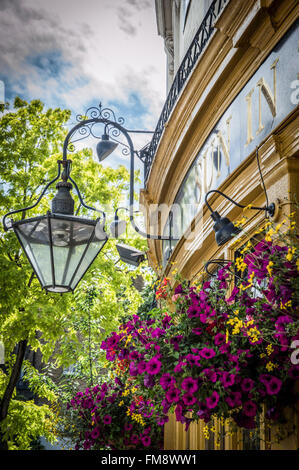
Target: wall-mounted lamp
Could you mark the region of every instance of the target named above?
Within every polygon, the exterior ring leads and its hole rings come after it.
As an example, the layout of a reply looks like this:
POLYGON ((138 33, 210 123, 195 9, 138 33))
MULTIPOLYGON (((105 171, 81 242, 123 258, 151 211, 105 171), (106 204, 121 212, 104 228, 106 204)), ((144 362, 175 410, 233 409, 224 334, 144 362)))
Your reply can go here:
MULTIPOLYGON (((238 203, 219 190, 211 190, 206 193, 205 198, 205 202, 207 206, 211 213, 211 216, 215 223, 213 227, 217 244, 220 246, 224 244, 231 239, 234 235, 239 234, 241 230, 234 225, 227 217, 221 217, 217 211, 213 211, 208 201, 208 196, 212 193, 217 193, 221 195, 237 206, 241 208, 245 208, 246 206, 238 203)), ((275 204, 271 203, 270 205, 264 207, 260 207, 250 206, 251 209, 256 210, 264 211, 271 217, 273 217, 275 210, 275 204)))
POLYGON ((116 244, 116 247, 118 251, 121 261, 134 266, 139 266, 140 263, 145 260, 145 252, 138 250, 135 248, 125 244, 116 244))

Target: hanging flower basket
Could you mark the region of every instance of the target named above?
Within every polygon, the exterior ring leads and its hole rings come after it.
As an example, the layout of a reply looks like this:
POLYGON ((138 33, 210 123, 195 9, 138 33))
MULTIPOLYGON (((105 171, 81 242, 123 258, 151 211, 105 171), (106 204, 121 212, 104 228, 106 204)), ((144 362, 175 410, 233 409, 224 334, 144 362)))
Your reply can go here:
POLYGON ((255 244, 248 242, 234 262, 227 263, 218 271, 216 276, 200 285, 191 285, 183 280, 172 290, 166 280, 161 281, 156 297, 166 300, 160 311, 155 309, 147 321, 135 316, 102 344, 109 361, 120 359, 128 361, 127 373, 141 390, 145 390, 155 404, 158 419, 165 420, 169 411, 174 411, 177 420, 188 425, 192 422, 202 418, 206 423, 213 417, 233 419, 238 426, 253 430, 257 424, 256 418, 266 407, 266 417, 276 422, 282 415, 285 407, 296 403, 295 384, 299 377, 299 367, 294 348, 299 345, 298 296, 299 291, 298 272, 298 240, 294 233, 294 223, 287 233, 280 234, 279 229, 267 229, 263 240, 255 244), (124 339, 129 337, 131 342, 124 347, 124 339), (168 308, 170 299, 175 308, 168 308))

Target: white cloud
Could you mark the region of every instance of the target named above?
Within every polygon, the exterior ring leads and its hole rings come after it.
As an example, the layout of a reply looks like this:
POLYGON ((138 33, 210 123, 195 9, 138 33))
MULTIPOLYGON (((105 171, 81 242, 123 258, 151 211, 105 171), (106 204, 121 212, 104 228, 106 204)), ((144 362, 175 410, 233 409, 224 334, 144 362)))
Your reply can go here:
MULTIPOLYGON (((84 112, 87 105, 101 101, 105 104, 115 102, 120 103, 122 108, 129 108, 133 95, 137 95, 144 110, 140 124, 131 115, 130 122, 136 123, 136 127, 155 127, 165 98, 165 60, 163 42, 157 33, 153 0, 71 0, 0 0, 0 80, 4 76, 9 83, 7 89, 28 99, 39 98, 50 106, 62 105, 78 112, 84 112)), ((136 108, 136 118, 142 110, 136 108)))

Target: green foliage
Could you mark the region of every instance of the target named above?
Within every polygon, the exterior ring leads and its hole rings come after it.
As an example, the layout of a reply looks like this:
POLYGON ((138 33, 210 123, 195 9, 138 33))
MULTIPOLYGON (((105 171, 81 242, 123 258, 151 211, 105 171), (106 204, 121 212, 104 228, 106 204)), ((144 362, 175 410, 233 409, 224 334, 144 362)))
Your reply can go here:
MULTIPOLYGON (((32 276, 32 269, 20 247, 13 231, 4 232, 1 228, 0 236, 0 337, 4 343, 7 364, 13 364, 15 348, 19 341, 27 339, 29 349, 42 352, 44 372, 39 374, 27 361, 24 367, 24 376, 32 390, 39 396, 53 403, 64 395, 63 388, 59 390, 48 381, 49 360, 53 368, 75 365, 80 374, 80 383, 88 380, 90 363, 92 362, 94 375, 101 373, 101 354, 98 349, 102 339, 118 325, 120 318, 129 311, 135 313, 142 299, 132 284, 132 278, 143 271, 148 279, 150 275, 143 266, 134 271, 130 270, 121 262, 115 265, 118 258, 114 240, 109 240, 73 295, 46 294, 41 288, 37 279, 32 276)), ((46 183, 57 175, 57 160, 62 158, 61 151, 66 132, 65 126, 70 116, 70 111, 58 109, 45 109, 41 101, 35 100, 28 103, 16 97, 12 110, 8 107, 0 118, 0 208, 2 215, 12 210, 29 206, 35 203, 46 183)), ((129 176, 125 166, 117 169, 106 168, 95 162, 90 149, 72 152, 72 174, 86 203, 101 209, 111 207, 110 219, 115 208, 119 206, 128 187, 129 176)), ((49 404, 39 407, 32 402, 21 402, 14 397, 9 406, 9 415, 2 425, 2 429, 12 448, 25 449, 30 445, 30 441, 43 434, 47 439, 54 430, 47 424, 53 417, 49 404)), ((15 215, 16 219, 45 213, 50 207, 50 201, 55 191, 54 186, 33 210, 15 215)), ((145 249, 145 243, 129 230, 130 243, 139 248, 145 249)), ((8 381, 10 367, 7 376, 0 374, 0 400, 8 381)), ((74 374, 74 383, 69 378, 69 388, 76 388, 78 375, 74 374)), ((82 207, 78 215, 95 216, 82 207)), ((78 198, 73 190, 76 211, 79 207, 78 198)))

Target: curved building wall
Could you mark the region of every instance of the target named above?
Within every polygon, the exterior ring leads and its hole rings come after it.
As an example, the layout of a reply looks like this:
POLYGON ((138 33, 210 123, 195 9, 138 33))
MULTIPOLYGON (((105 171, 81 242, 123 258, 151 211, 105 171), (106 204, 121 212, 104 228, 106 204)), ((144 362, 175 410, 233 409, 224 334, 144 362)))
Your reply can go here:
MULTIPOLYGON (((299 170, 298 105, 299 99, 298 2, 291 0, 230 0, 214 23, 215 31, 187 80, 167 121, 153 161, 146 188, 141 195, 141 202, 148 210, 148 221, 161 207, 160 216, 152 229, 169 231, 169 209, 173 209, 173 237, 178 240, 172 242, 171 251, 168 242, 149 240, 148 256, 152 266, 163 265, 163 275, 171 276, 173 262, 181 274, 192 281, 203 269, 205 262, 212 258, 233 259, 238 246, 228 243, 220 247, 216 243, 210 213, 203 199, 208 190, 217 188, 233 199, 246 206, 250 204, 261 207, 265 206, 265 195, 256 159, 257 147, 261 169, 267 190, 269 201, 276 204, 275 220, 279 221, 292 210, 289 197, 299 193, 298 180, 299 170)), ((190 426, 187 434, 172 416, 165 429, 165 449, 205 449, 200 424, 190 426)), ((243 215, 247 216, 246 230, 249 238, 264 221, 265 213, 261 211, 243 211, 217 193, 210 195, 209 201, 214 210, 235 221, 243 215)), ((223 444, 224 449, 246 448, 245 439, 241 445, 238 439, 230 437, 223 444)), ((298 448, 298 433, 294 433, 287 441, 280 444, 280 448, 298 448)), ((298 416, 290 417, 296 422, 298 416)), ((192 7, 192 1, 189 6, 189 15, 192 7)))

